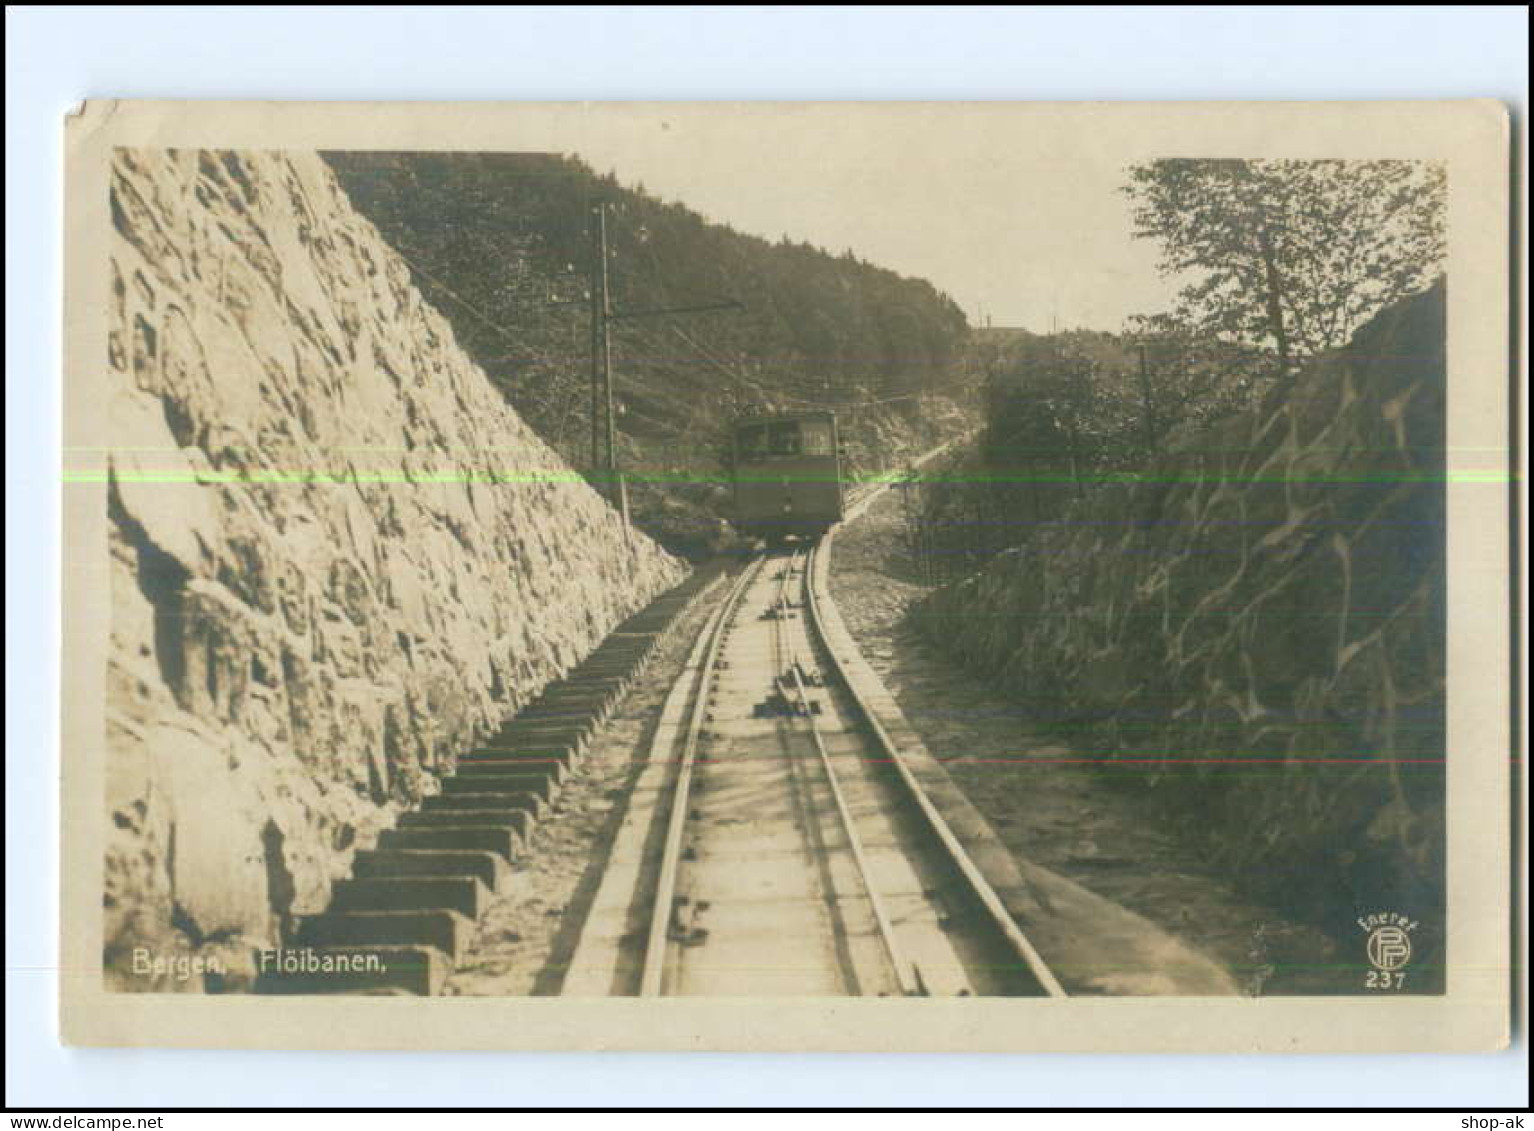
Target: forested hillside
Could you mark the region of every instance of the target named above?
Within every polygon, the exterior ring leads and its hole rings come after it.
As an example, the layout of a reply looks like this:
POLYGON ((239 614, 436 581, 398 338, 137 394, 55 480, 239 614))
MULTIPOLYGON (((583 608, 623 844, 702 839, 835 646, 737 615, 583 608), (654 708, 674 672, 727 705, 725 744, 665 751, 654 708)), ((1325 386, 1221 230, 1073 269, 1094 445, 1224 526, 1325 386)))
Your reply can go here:
POLYGON ((697 552, 717 528, 725 497, 723 451, 726 423, 743 410, 845 405, 843 421, 854 457, 866 467, 903 439, 924 443, 951 409, 919 398, 953 392, 969 327, 959 307, 930 283, 786 239, 777 243, 741 233, 596 172, 578 160, 552 154, 325 153, 352 200, 411 265, 420 287, 449 318, 461 343, 547 441, 581 468, 590 464, 590 323, 585 299, 591 255, 591 202, 607 200, 611 302, 619 312, 740 302, 741 309, 619 321, 613 324, 613 361, 622 462, 640 476, 633 490, 637 520, 678 551, 697 552))

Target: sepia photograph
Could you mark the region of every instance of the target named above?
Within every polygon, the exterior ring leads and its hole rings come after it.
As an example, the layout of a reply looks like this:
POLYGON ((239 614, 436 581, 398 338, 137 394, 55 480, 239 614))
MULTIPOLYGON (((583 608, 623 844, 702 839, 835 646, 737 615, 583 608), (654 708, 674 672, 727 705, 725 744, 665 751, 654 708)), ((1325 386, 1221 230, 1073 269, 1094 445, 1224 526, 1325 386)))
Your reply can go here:
POLYGON ((87 102, 68 123, 65 412, 64 997, 66 1038, 86 1043, 388 1044, 411 1047, 1486 1048, 1507 1041, 1509 843, 1507 517, 1507 116, 1495 102, 1164 106, 973 104, 563 104, 465 107, 87 102))

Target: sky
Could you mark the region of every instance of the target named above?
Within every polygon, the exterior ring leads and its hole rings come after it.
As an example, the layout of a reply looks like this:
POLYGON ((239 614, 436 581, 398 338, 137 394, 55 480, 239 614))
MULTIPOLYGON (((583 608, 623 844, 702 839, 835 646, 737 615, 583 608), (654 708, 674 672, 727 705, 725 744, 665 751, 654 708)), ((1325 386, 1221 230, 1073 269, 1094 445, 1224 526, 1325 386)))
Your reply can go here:
POLYGON ((588 139, 574 151, 596 169, 742 231, 775 240, 784 235, 840 253, 849 247, 860 259, 929 281, 955 299, 975 325, 1018 326, 1042 332, 1052 327, 1118 330, 1130 315, 1166 309, 1177 286, 1156 272, 1157 247, 1131 236, 1130 202, 1119 192, 1128 156, 1101 152, 1086 131, 1024 136, 977 104, 972 115, 927 118, 918 108, 905 107, 899 118, 876 107, 796 125, 792 116, 738 112, 682 116, 668 123, 638 123, 588 139))

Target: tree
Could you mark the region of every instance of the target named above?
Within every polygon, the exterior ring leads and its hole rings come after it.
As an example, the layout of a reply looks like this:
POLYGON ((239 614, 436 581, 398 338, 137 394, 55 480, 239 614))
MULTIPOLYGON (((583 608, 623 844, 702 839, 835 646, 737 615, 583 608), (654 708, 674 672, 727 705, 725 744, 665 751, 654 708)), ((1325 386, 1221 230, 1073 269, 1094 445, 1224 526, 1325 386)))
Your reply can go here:
POLYGON ((1224 342, 1197 333, 1170 315, 1134 318, 1125 343, 1132 343, 1136 355, 1125 379, 1134 387, 1128 395, 1135 402, 1142 455, 1154 455, 1170 432, 1191 426, 1200 427, 1247 406, 1265 390, 1273 376, 1275 354, 1238 342, 1224 342))
POLYGON ((1124 191, 1134 203, 1135 235, 1160 242, 1163 275, 1192 274, 1173 311, 1157 320, 1161 332, 1174 325, 1194 337, 1271 350, 1282 374, 1294 359, 1344 345, 1353 331, 1383 306, 1426 287, 1443 268, 1446 178, 1441 164, 1403 161, 1163 159, 1130 168, 1124 191))

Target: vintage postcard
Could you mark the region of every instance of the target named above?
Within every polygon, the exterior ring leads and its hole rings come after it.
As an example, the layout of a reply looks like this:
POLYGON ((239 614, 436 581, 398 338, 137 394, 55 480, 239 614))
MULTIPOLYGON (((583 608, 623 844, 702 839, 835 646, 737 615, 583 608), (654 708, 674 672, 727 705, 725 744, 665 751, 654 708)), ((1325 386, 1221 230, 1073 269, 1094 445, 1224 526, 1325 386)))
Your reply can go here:
POLYGON ((91 102, 68 118, 64 391, 61 1030, 69 1043, 238 1047, 1027 1051, 1367 1051, 1496 1049, 1509 1030, 1513 780, 1509 573, 1509 126, 1498 103, 1074 104, 308 104, 91 102))

